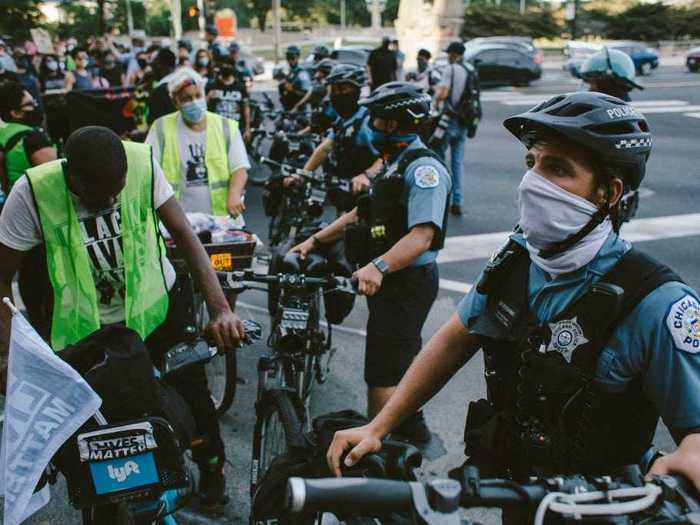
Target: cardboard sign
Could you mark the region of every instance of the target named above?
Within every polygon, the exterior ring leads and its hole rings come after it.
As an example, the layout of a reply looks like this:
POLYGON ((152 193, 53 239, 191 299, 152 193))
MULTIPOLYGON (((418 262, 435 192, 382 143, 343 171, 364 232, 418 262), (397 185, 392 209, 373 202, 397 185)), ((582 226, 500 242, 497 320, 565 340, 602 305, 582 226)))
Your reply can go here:
POLYGON ((215 25, 219 33, 219 36, 226 38, 235 38, 237 31, 237 18, 235 12, 231 9, 227 8, 219 11, 218 10, 215 16, 215 25))
POLYGON ((44 29, 36 28, 30 29, 33 42, 36 46, 38 53, 43 54, 54 54, 55 52, 53 44, 50 36, 48 32, 44 29))

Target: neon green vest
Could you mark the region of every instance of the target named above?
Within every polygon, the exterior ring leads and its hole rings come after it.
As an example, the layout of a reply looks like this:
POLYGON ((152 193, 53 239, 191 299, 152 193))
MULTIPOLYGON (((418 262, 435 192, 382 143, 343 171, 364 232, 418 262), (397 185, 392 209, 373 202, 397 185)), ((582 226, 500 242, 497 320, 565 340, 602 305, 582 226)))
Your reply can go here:
MULTIPOLYGON (((205 153, 205 163, 207 170, 212 210, 213 215, 227 215, 227 201, 230 176, 228 160, 228 154, 231 138, 238 129, 238 123, 229 119, 225 119, 215 113, 207 112, 207 119, 205 153)), ((155 123, 161 155, 161 165, 168 181, 173 185, 176 197, 179 199, 182 182, 180 158, 177 140, 177 117, 179 112, 174 112, 157 119, 155 123)))
MULTIPOLYGON (((8 151, 5 151, 5 167, 10 189, 14 184, 31 166, 30 160, 27 156, 24 146, 24 139, 20 138, 8 151)), ((34 128, 23 124, 11 122, 3 125, 0 129, 0 149, 5 149, 6 145, 16 136, 21 133, 24 134, 31 132, 34 128)))
MULTIPOLYGON (((51 341, 53 349, 59 351, 69 344, 75 343, 100 328, 96 289, 76 212, 65 181, 61 161, 57 160, 29 169, 27 173, 37 207, 45 243, 48 271, 53 290, 53 310, 51 341)), ((144 339, 165 320, 169 304, 168 295, 161 263, 162 245, 153 201, 151 153, 148 146, 131 142, 124 142, 128 163, 128 169, 125 186, 120 195, 122 248, 126 287, 125 306, 126 325, 140 334, 144 339)))

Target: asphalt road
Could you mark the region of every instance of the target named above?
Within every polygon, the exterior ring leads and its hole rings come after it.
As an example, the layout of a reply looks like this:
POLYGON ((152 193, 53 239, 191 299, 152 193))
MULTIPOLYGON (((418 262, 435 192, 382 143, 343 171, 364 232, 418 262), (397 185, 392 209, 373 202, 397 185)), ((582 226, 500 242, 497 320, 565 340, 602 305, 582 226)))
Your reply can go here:
MULTIPOLYGON (((579 84, 562 72, 547 69, 543 79, 526 88, 501 88, 483 91, 484 120, 475 139, 468 141, 465 159, 465 214, 461 219, 450 218, 448 247, 440 265, 441 289, 424 329, 425 340, 454 313, 457 303, 483 266, 488 255, 502 241, 517 219, 516 188, 526 168, 523 148, 500 124, 508 116, 525 110, 550 94, 577 90, 579 84)), ((647 112, 654 137, 654 148, 649 164, 638 218, 643 219, 626 228, 639 247, 671 266, 693 287, 700 287, 700 268, 697 257, 700 249, 700 218, 697 201, 700 190, 700 156, 697 151, 700 128, 700 75, 689 74, 680 66, 662 67, 643 80, 648 89, 633 94, 642 112, 647 112)), ((441 476, 463 461, 462 444, 463 423, 468 402, 483 396, 482 359, 477 354, 426 407, 427 421, 436 436, 426 453, 422 475, 429 477, 441 476)), ((260 348, 250 347, 240 352, 240 374, 246 384, 239 385, 238 396, 231 411, 221 419, 230 464, 226 468, 231 502, 227 509, 226 522, 247 522, 249 503, 247 492, 256 382, 255 367, 260 348)), ((353 312, 343 325, 345 332, 334 334, 337 348, 330 378, 317 391, 313 407, 314 414, 349 408, 365 411, 365 387, 362 378, 366 308, 364 299, 359 299, 353 312)), ((73 523, 79 521, 79 515, 67 506, 64 487, 60 483, 48 508, 31 519, 29 523, 73 523)), ((267 222, 261 211, 259 188, 252 188, 248 193, 246 217, 250 228, 265 239, 267 222)), ((268 322, 261 310, 265 300, 261 293, 250 291, 240 298, 238 312, 241 316, 268 322)), ((469 515, 490 524, 499 521, 497 512, 474 510, 469 515)), ((179 518, 182 523, 209 523, 188 511, 179 518)), ((661 427, 656 441, 666 448, 673 445, 661 427)))

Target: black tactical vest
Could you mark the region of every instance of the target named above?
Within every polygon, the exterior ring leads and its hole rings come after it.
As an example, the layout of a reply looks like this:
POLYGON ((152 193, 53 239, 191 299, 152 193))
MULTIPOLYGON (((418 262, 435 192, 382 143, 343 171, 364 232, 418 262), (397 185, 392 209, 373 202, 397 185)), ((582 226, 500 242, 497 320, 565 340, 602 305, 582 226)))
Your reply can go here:
POLYGON ((512 240, 489 264, 478 287, 479 292, 487 295, 487 309, 474 323, 472 330, 482 336, 488 399, 470 403, 465 432, 466 454, 489 475, 508 475, 520 480, 532 475, 551 475, 557 473, 609 473, 613 468, 638 462, 652 441, 659 414, 642 391, 640 381, 633 381, 621 394, 606 393, 594 379, 599 355, 615 329, 649 293, 664 283, 682 280, 667 267, 633 249, 623 255, 614 267, 585 293, 554 318, 540 325, 528 308, 529 255, 525 248, 512 240))
POLYGON ((334 147, 332 153, 332 166, 330 171, 339 178, 350 179, 362 173, 370 167, 377 160, 377 156, 367 145, 358 145, 356 139, 366 117, 354 119, 350 124, 345 122, 340 118, 333 124, 334 136, 334 147))
MULTIPOLYGON (((432 151, 426 148, 416 148, 405 153, 400 161, 385 165, 383 169, 374 179, 369 193, 362 195, 358 200, 358 223, 345 229, 345 239, 346 255, 349 261, 363 266, 386 252, 408 233, 408 208, 404 198, 404 174, 409 165, 419 158, 426 157, 436 158, 442 165, 442 160, 432 151)), ((441 231, 436 231, 429 249, 438 250, 443 247, 447 229, 449 193, 446 202, 441 231)))

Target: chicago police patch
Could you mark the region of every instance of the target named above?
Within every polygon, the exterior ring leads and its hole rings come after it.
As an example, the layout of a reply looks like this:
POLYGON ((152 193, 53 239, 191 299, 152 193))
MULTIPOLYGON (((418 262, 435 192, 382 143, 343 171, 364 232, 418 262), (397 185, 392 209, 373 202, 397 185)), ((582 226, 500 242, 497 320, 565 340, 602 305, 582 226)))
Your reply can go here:
POLYGON ((571 363, 574 350, 579 346, 589 342, 585 336, 583 330, 579 324, 576 317, 562 320, 555 323, 549 323, 551 334, 551 338, 546 350, 548 352, 557 352, 561 354, 569 364, 571 363))
POLYGON ((439 182, 439 175, 438 171, 435 167, 426 165, 416 168, 414 175, 416 185, 420 188, 433 188, 438 186, 439 182))
POLYGON ((666 319, 666 324, 677 348, 684 351, 692 353, 696 353, 700 352, 700 305, 695 297, 688 294, 672 305, 666 319))

